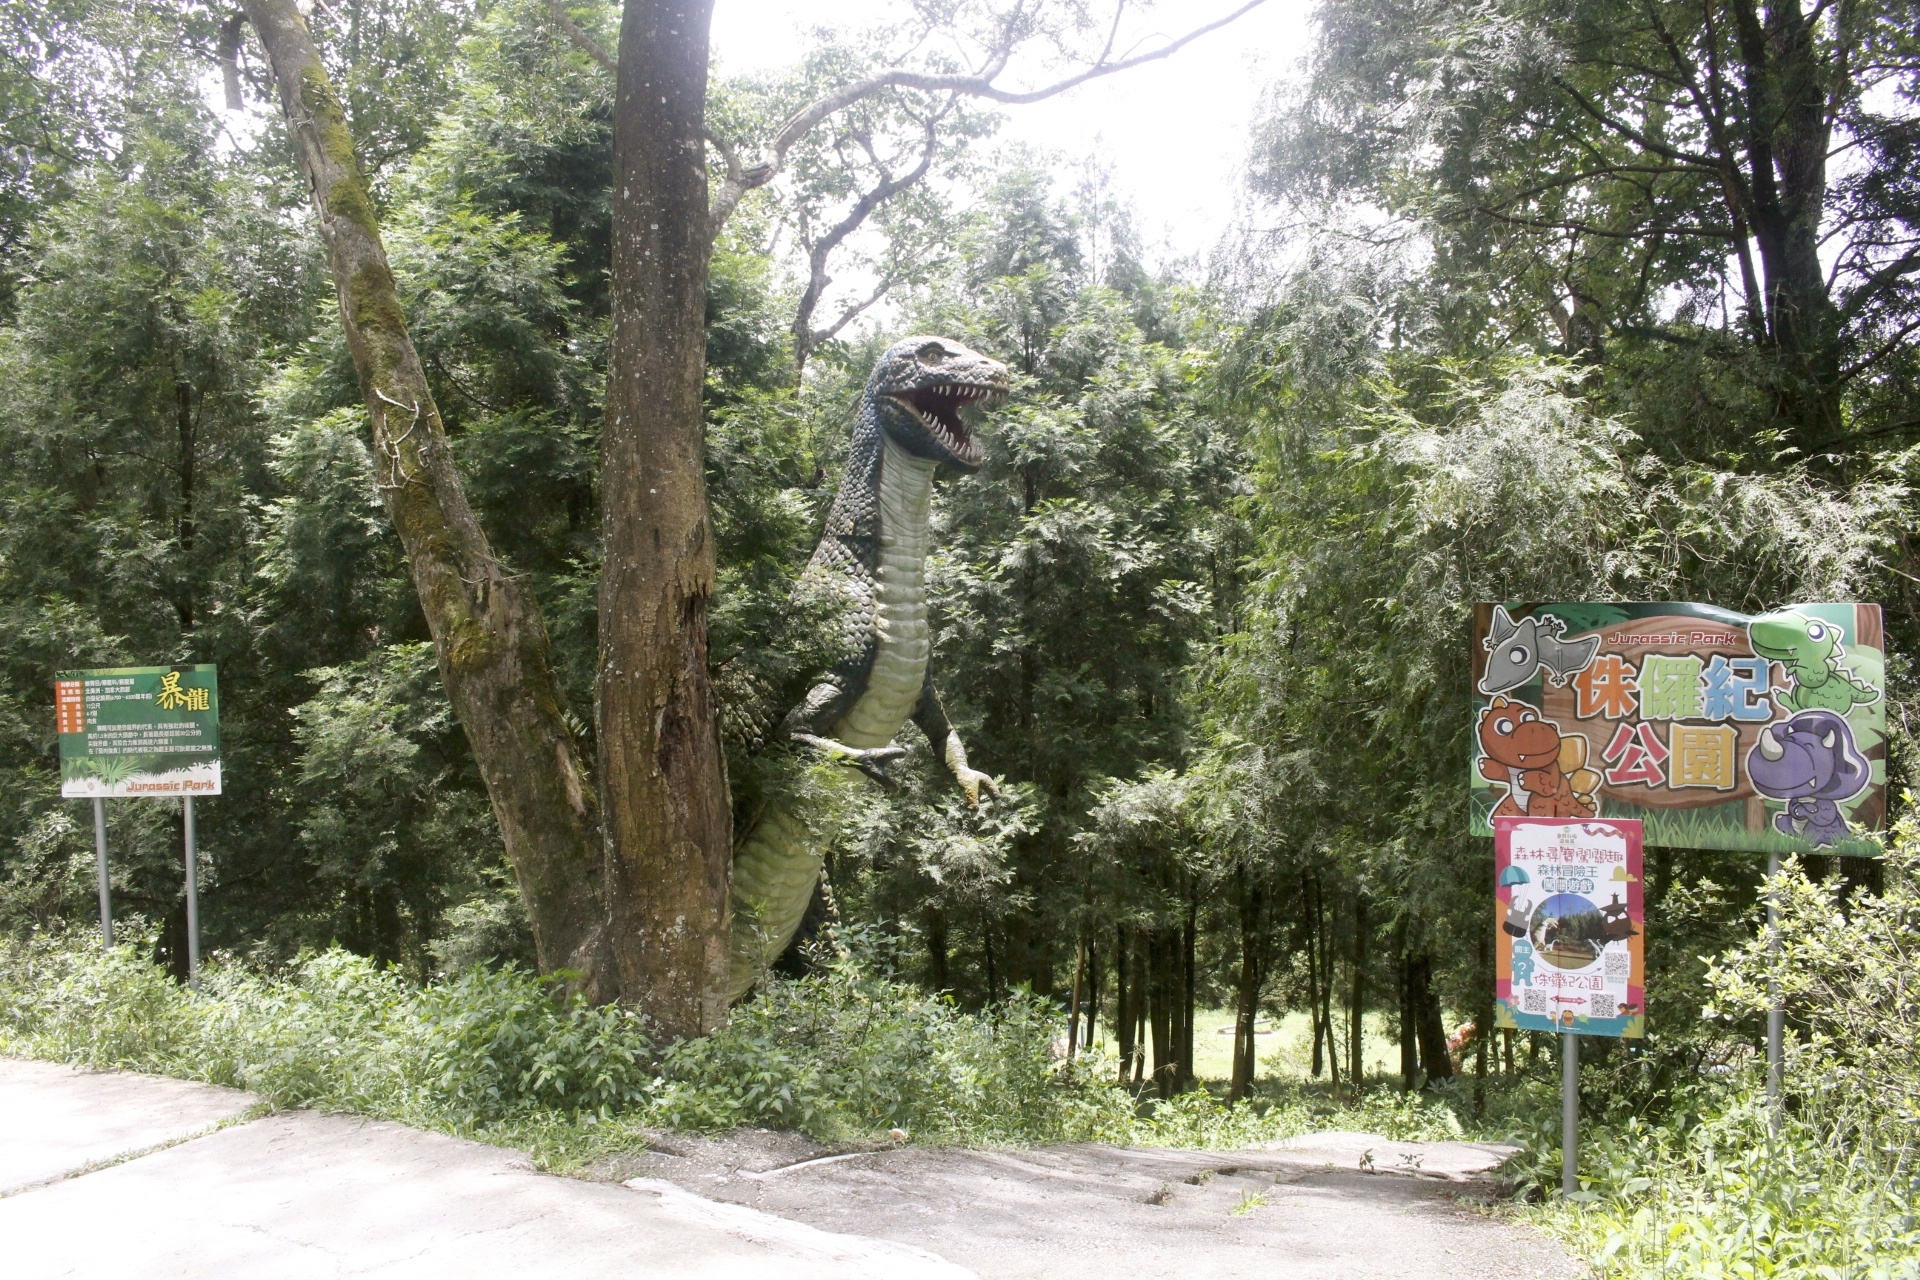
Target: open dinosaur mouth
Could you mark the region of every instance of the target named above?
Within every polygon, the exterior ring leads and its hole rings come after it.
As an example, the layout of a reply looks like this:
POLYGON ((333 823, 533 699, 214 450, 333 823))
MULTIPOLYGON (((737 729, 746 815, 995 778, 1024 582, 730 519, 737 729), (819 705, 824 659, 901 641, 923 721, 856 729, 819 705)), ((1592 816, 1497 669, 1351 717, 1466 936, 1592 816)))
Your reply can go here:
POLYGON ((1000 388, 977 384, 940 384, 935 386, 898 394, 895 398, 912 410, 931 436, 954 457, 967 464, 976 465, 982 460, 981 448, 964 421, 961 412, 963 406, 999 396, 1002 392, 1000 388))

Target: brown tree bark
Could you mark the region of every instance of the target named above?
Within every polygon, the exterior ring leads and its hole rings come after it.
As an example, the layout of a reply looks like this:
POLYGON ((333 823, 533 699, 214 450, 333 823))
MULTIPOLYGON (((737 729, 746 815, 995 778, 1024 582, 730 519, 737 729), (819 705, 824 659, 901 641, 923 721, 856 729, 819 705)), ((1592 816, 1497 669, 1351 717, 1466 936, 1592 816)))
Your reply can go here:
POLYGON ((1240 929, 1241 965, 1236 994, 1235 1038, 1229 1100, 1236 1101, 1246 1097, 1252 1086, 1256 1067, 1255 1031, 1258 1015, 1259 997, 1264 978, 1263 949, 1263 896, 1258 884, 1250 884, 1244 868, 1235 868, 1235 883, 1240 929))
POLYGON ((343 110, 293 0, 245 0, 244 9, 270 61, 298 161, 307 178, 336 288, 344 333, 371 417, 379 489, 405 551, 451 704, 466 734, 527 906, 542 971, 573 970, 589 998, 612 999, 621 989, 609 966, 593 791, 574 751, 551 666, 547 633, 535 604, 497 562, 464 495, 435 404, 409 334, 343 110))
POLYGON ((1151 935, 1136 932, 1134 939, 1133 981, 1136 993, 1132 1002, 1134 1021, 1133 1041, 1134 1048, 1132 1083, 1136 1088, 1142 1085, 1146 1068, 1146 1049, 1149 1031, 1149 1012, 1151 1004, 1150 965, 1151 935))
POLYGON ((1184 1090, 1190 1087, 1195 1078, 1194 1065, 1194 1030, 1196 995, 1197 891, 1193 875, 1187 877, 1187 908, 1180 939, 1180 997, 1178 1007, 1176 1090, 1184 1090))
POLYGON ((1364 1083, 1364 1008, 1366 995, 1367 921, 1368 904, 1364 895, 1356 895, 1352 939, 1352 963, 1349 1014, 1349 1081, 1354 1099, 1359 1099, 1364 1083))
POLYGON ((726 1008, 731 817, 717 718, 708 669, 707 620, 714 579, 714 554, 705 483, 702 405, 709 220, 704 138, 712 0, 627 0, 621 33, 614 124, 612 335, 603 450, 603 566, 600 597, 597 696, 608 913, 622 994, 647 1012, 670 1038, 701 1034, 723 1024, 726 1008))
POLYGON ((1081 1012, 1087 965, 1087 950, 1085 937, 1081 936, 1076 951, 1076 964, 1071 986, 1067 1046, 1067 1057, 1070 1062, 1076 1057, 1080 1042, 1081 1012))
POLYGON ((1403 923, 1399 930, 1400 941, 1396 963, 1399 1015, 1399 1041, 1403 1092, 1411 1092, 1419 1088, 1416 1019, 1414 1002, 1411 996, 1411 963, 1406 953, 1406 930, 1403 923))
POLYGON ((1409 999, 1419 1051, 1420 1067, 1427 1082, 1450 1079, 1454 1073, 1447 1047, 1443 1018, 1438 1000, 1432 989, 1432 963, 1430 957, 1423 955, 1409 961, 1409 999))
POLYGON ((1101 954, 1098 948, 1096 935, 1089 934, 1089 976, 1084 1043, 1090 1047, 1094 1044, 1097 1032, 1099 1010, 1102 996, 1101 977, 1101 954))
POLYGON ((948 927, 945 912, 937 908, 931 908, 925 913, 925 928, 929 957, 928 977, 931 988, 936 992, 945 992, 950 988, 948 927))
POLYGON ((1834 437, 1840 428, 1839 318, 1819 255, 1827 189, 1826 160, 1832 146, 1827 82, 1840 76, 1824 64, 1814 33, 1820 17, 1803 13, 1799 4, 1768 4, 1763 15, 1751 0, 1730 3, 1747 95, 1746 175, 1751 207, 1746 216, 1758 246, 1764 278, 1765 312, 1772 341, 1781 353, 1790 384, 1784 390, 1789 415, 1801 423, 1807 446, 1834 437))
POLYGON ((1137 984, 1130 981, 1131 959, 1127 927, 1116 925, 1115 950, 1115 993, 1116 1007, 1114 1023, 1119 1061, 1118 1084, 1126 1085, 1133 1074, 1136 1051, 1135 1033, 1137 1020, 1135 1005, 1138 992, 1137 984))
POLYGON ((1176 1006, 1179 977, 1177 971, 1178 933, 1157 924, 1150 933, 1147 951, 1148 973, 1148 1011, 1152 1034, 1154 1084, 1161 1097, 1170 1097, 1175 1091, 1179 1067, 1176 1006))

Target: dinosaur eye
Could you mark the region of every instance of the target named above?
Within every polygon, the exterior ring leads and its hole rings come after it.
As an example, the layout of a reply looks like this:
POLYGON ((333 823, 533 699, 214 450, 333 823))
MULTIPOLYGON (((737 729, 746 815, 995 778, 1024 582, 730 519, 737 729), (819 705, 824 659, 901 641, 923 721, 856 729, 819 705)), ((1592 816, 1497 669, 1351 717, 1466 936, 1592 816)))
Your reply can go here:
POLYGON ((1531 712, 1523 712, 1520 718, 1522 724, 1532 723, 1536 720, 1536 716, 1531 712))
POLYGON ((941 343, 931 342, 921 346, 916 353, 916 359, 922 363, 931 364, 939 363, 947 358, 949 354, 941 343))
POLYGON ((1529 659, 1529 650, 1523 646, 1515 646, 1508 651, 1507 658, 1509 662, 1517 666, 1524 665, 1529 659))
POLYGON ((1510 719, 1503 717, 1495 721, 1493 728, 1496 733, 1502 736, 1510 735, 1514 727, 1513 723, 1510 719))
POLYGON ((1807 631, 1809 638, 1815 641, 1819 641, 1826 638, 1827 632, 1825 628, 1820 624, 1816 622, 1809 625, 1807 631))

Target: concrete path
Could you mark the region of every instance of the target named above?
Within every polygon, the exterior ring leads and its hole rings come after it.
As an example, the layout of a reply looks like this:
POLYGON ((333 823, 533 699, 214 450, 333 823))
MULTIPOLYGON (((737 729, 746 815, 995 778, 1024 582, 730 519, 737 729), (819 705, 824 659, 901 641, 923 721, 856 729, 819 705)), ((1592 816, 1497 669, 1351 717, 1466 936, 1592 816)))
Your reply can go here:
POLYGON ((832 1152, 795 1135, 750 1130, 714 1140, 660 1134, 653 1151, 610 1162, 587 1181, 542 1175, 517 1153, 380 1122, 303 1112, 266 1114, 248 1094, 150 1077, 0 1059, 0 1273, 10 1280, 50 1277, 461 1277, 670 1280, 995 1280, 1075 1274, 1204 1274, 1210 1280, 1363 1280, 1442 1275, 1463 1280, 1564 1280, 1577 1272, 1559 1248, 1479 1210, 1499 1150, 1465 1143, 1399 1144, 1366 1135, 1324 1134, 1262 1152, 1208 1153, 1072 1146, 1013 1152, 902 1148, 860 1153, 832 1152))
POLYGON ((1488 1173, 1512 1150, 1467 1142, 1400 1143, 1367 1134, 1323 1133, 1254 1151, 1212 1152, 1080 1145, 986 1151, 902 1147, 856 1155, 827 1152, 791 1135, 747 1131, 716 1140, 664 1134, 654 1150, 602 1171, 606 1176, 639 1175, 630 1185, 676 1184, 691 1191, 822 1227, 917 1244, 995 1280, 1055 1280, 1064 1275, 1193 1275, 1218 1280, 1561 1280, 1584 1274, 1557 1244, 1491 1214, 1488 1173))
POLYGON ((0 1188, 0 1268, 8 1280, 54 1277, 295 1279, 349 1277, 678 1280, 973 1280, 973 1273, 911 1246, 839 1234, 681 1193, 677 1198, 541 1174, 514 1152, 389 1124, 304 1112, 281 1113, 207 1130, 250 1113, 254 1101, 246 1094, 129 1074, 93 1074, 0 1058, 0 1188), (72 1126, 70 1156, 55 1141, 60 1126, 72 1126))

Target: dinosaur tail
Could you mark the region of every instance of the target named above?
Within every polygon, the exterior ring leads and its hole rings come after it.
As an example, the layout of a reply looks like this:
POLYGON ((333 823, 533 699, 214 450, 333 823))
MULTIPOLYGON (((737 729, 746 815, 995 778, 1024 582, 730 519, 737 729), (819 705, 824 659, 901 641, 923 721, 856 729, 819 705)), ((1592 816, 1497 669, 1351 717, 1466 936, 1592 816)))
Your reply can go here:
MULTIPOLYGON (((731 902, 732 926, 728 992, 729 1003, 741 1000, 787 947, 802 923, 822 869, 825 842, 792 797, 784 796, 771 801, 747 834, 736 844, 732 872, 731 902)), ((842 786, 859 787, 865 780, 837 768, 827 775, 842 786)))

